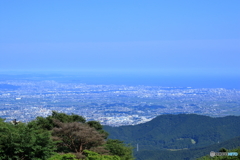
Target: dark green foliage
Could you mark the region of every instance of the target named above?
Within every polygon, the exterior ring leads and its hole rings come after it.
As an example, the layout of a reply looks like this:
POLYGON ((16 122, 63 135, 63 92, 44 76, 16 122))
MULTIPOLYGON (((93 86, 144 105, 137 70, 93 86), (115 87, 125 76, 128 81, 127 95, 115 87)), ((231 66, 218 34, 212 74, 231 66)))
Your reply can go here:
POLYGON ((109 134, 105 131, 104 132, 103 127, 99 122, 95 121, 88 121, 87 124, 91 127, 95 128, 97 131, 103 135, 104 135, 105 140, 107 138, 109 134))
POLYGON ((55 127, 59 127, 54 123, 54 119, 59 121, 65 123, 75 122, 86 123, 91 127, 95 128, 100 134, 104 135, 105 140, 107 138, 109 134, 105 131, 104 132, 103 127, 99 122, 95 121, 90 121, 86 122, 85 118, 84 118, 81 116, 74 114, 69 115, 64 113, 60 113, 55 111, 52 111, 52 115, 45 117, 47 118, 41 117, 37 117, 36 120, 34 120, 28 123, 28 126, 31 128, 47 130, 51 130, 55 127))
POLYGON ((84 123, 86 122, 85 118, 84 118, 81 116, 74 114, 68 115, 64 113, 61 113, 54 111, 53 110, 51 118, 57 119, 58 120, 64 123, 75 122, 80 122, 84 123))
POLYGON ((103 127, 99 122, 95 121, 88 121, 87 124, 91 127, 95 128, 97 130, 102 130, 103 128, 103 127))
POLYGON ((84 155, 86 155, 86 160, 121 160, 120 157, 119 157, 115 155, 100 155, 97 153, 92 151, 84 150, 84 155))
POLYGON ((217 118, 213 118, 206 116, 197 115, 193 114, 180 114, 178 115, 162 115, 157 117, 149 122, 133 126, 128 126, 114 127, 104 126, 104 130, 110 133, 109 138, 122 140, 126 143, 131 143, 135 147, 134 151, 134 155, 137 159, 146 160, 158 160, 160 156, 162 160, 163 159, 180 159, 195 159, 210 153, 211 150, 217 151, 223 147, 231 149, 239 146, 240 142, 240 137, 233 139, 235 140, 226 141, 230 139, 236 137, 240 135, 240 116, 230 116, 217 118), (138 153, 136 150, 136 146, 138 143, 139 149, 138 153))
POLYGON ((240 132, 240 116, 230 116, 218 118, 211 118, 211 117, 192 114, 180 114, 178 115, 162 115, 157 117, 149 122, 133 126, 128 126, 114 127, 104 126, 104 130, 106 130, 110 134, 109 138, 114 139, 118 139, 124 141, 124 142, 133 144, 135 146, 139 143, 139 149, 142 150, 170 149, 176 149, 191 148, 202 147, 206 146, 220 142, 239 136, 240 132))
POLYGON ((209 155, 196 159, 199 160, 239 160, 240 158, 240 148, 238 147, 239 148, 232 149, 227 152, 237 152, 238 154, 238 156, 218 156, 210 157, 209 155))
POLYGON ((87 122, 83 117, 74 114, 68 115, 64 113, 59 113, 53 110, 52 115, 45 118, 43 117, 38 117, 27 124, 21 123, 14 125, 13 124, 4 122, 4 120, 0 118, 0 160, 16 160, 20 159, 31 160, 43 160, 49 158, 49 160, 62 159, 62 160, 69 159, 75 160, 75 159, 98 160, 132 160, 132 148, 123 144, 123 142, 107 140, 108 133, 104 131, 102 125, 96 121, 91 121, 87 122), (54 151, 60 152, 57 155, 54 151), (114 146, 117 148, 114 150, 114 146))
POLYGON ((0 125, 0 159, 24 159, 28 160, 37 159, 45 159, 49 157, 53 154, 54 148, 54 144, 50 137, 50 133, 47 131, 41 131, 30 128, 25 124, 21 123, 16 125, 14 125, 10 123, 6 123, 1 120, 0 125))
POLYGON ((109 150, 111 154, 119 156, 121 159, 122 160, 132 160, 134 159, 132 151, 133 148, 131 146, 127 145, 125 145, 122 141, 110 139, 108 139, 106 145, 105 144, 107 150, 109 150))
POLYGON ((61 122, 65 123, 74 122, 78 122, 85 123, 86 121, 84 117, 74 114, 68 115, 64 113, 60 113, 55 111, 52 111, 52 115, 49 116, 45 118, 43 117, 37 117, 36 120, 29 122, 28 125, 29 127, 40 128, 46 130, 51 130, 55 127, 58 127, 53 123, 53 119, 56 119, 60 121, 61 122))
POLYGON ((240 141, 240 137, 236 137, 236 138, 231 139, 224 142, 204 147, 197 148, 193 149, 186 149, 173 151, 167 150, 145 150, 137 152, 136 152, 134 156, 139 160, 143 160, 147 159, 152 160, 158 160, 160 156, 161 158, 161 160, 167 160, 169 159, 180 160, 184 159, 195 160, 195 159, 205 155, 209 155, 210 151, 217 151, 224 146, 225 147, 230 149, 239 147, 240 141))
POLYGON ((227 152, 227 149, 226 148, 222 148, 218 151, 221 152, 227 152))
POLYGON ((57 153, 55 154, 51 157, 48 159, 46 160, 77 160, 75 155, 70 153, 63 154, 57 153))
POLYGON ((196 160, 196 159, 205 155, 209 155, 211 151, 215 151, 217 152, 223 146, 230 149, 239 147, 240 141, 240 137, 238 137, 232 139, 218 144, 218 143, 213 145, 192 149, 186 149, 173 151, 167 150, 145 150, 137 152, 133 155, 135 156, 137 160, 159 160, 161 156, 161 160, 170 160, 168 159, 180 160, 187 159, 192 160, 196 160))
POLYGON ((28 123, 28 126, 31 128, 38 129, 47 130, 51 130, 54 126, 52 118, 50 116, 45 118, 43 117, 38 117, 34 120, 28 123))

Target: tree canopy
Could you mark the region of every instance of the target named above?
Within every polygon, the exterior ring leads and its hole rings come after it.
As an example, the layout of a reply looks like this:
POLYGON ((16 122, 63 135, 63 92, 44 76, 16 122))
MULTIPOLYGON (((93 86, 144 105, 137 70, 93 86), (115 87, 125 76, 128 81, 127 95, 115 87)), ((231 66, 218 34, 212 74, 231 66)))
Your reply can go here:
POLYGON ((17 159, 32 160, 52 160, 59 159, 63 160, 67 159, 104 160, 130 160, 134 159, 132 155, 132 148, 124 144, 120 141, 107 139, 108 133, 104 131, 102 125, 96 121, 92 121, 86 122, 85 118, 81 116, 73 114, 69 115, 53 111, 52 114, 46 117, 38 117, 26 124, 24 123, 16 123, 14 124, 7 122, 0 118, 0 160, 13 160, 17 159))
POLYGON ((0 159, 24 159, 28 160, 37 159, 42 159, 43 160, 50 156, 51 156, 55 149, 54 143, 50 137, 50 132, 46 131, 41 131, 30 128, 25 124, 24 123, 20 123, 16 125, 14 125, 10 123, 5 123, 1 118, 0 123, 0 159))
POLYGON ((55 111, 52 111, 52 115, 45 117, 47 118, 42 117, 38 117, 34 120, 28 123, 29 126, 31 127, 35 127, 40 128, 46 130, 52 130, 55 126, 56 128, 56 124, 54 124, 53 120, 55 119, 60 121, 61 122, 65 123, 74 122, 78 122, 85 123, 86 121, 84 117, 74 114, 68 115, 64 113, 60 113, 55 111))
POLYGON ((93 147, 101 146, 105 143, 104 139, 104 135, 102 135, 93 128, 88 125, 83 123, 73 122, 67 123, 63 123, 59 121, 55 121, 55 123, 60 127, 57 127, 53 128, 53 139, 57 141, 61 141, 58 144, 61 148, 61 151, 63 151, 62 149, 65 148, 65 150, 69 150, 69 152, 81 153, 82 154, 85 149, 89 150, 93 147))

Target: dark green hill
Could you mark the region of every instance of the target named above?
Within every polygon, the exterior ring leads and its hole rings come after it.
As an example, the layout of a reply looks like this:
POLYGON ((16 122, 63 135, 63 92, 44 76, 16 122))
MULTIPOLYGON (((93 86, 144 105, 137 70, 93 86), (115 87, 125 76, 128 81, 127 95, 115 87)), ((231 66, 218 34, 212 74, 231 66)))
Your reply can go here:
MULTIPOLYGON (((192 149, 186 149, 174 151, 166 150, 145 150, 137 152, 136 151, 134 156, 135 156, 137 160, 160 160, 158 159, 165 160, 170 160, 168 159, 177 160, 194 160, 198 158, 206 155, 209 155, 211 151, 213 151, 217 152, 222 148, 230 149, 237 148, 240 146, 240 136, 226 141, 205 147, 198 148, 192 149)), ((208 157, 211 159, 209 156, 206 157, 208 157)))
POLYGON ((229 152, 237 152, 238 155, 232 156, 218 156, 210 157, 210 155, 209 155, 202 157, 201 157, 196 160, 230 160, 228 159, 233 160, 239 160, 240 158, 240 147, 237 148, 229 150, 226 151, 229 152))
POLYGON ((240 136, 240 116, 231 116, 214 118, 206 116, 193 114, 180 114, 178 115, 161 115, 146 123, 141 124, 133 126, 128 126, 114 127, 104 126, 104 130, 110 133, 109 138, 122 140, 127 143, 131 143, 135 148, 138 143, 139 147, 139 150, 155 150, 164 149, 162 150, 171 149, 179 149, 188 148, 188 149, 208 146, 217 143, 225 141, 235 137, 240 136))

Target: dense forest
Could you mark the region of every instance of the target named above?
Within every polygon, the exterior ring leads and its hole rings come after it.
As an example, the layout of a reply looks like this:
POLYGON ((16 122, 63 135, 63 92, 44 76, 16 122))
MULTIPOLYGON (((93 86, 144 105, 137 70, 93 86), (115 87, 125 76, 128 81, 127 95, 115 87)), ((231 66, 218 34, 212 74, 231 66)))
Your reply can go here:
POLYGON ((102 125, 96 121, 86 121, 83 117, 74 114, 70 115, 53 111, 51 115, 45 118, 43 117, 38 117, 34 120, 27 123, 23 123, 15 121, 9 122, 4 122, 4 119, 0 119, 0 160, 18 160, 22 159, 27 160, 59 160, 70 159, 74 160, 78 159, 95 160, 133 160, 132 147, 123 143, 124 142, 114 139, 107 139, 108 133, 104 131, 102 125))
MULTIPOLYGON (((135 152, 134 156, 135 156, 137 160, 159 160, 159 159, 163 160, 167 160, 171 159, 176 160, 195 160, 199 158, 200 157, 207 156, 205 157, 212 158, 206 155, 210 155, 210 152, 213 151, 217 152, 218 151, 222 148, 232 149, 237 148, 240 146, 240 136, 223 142, 221 143, 217 143, 209 146, 197 148, 189 149, 169 150, 144 150, 137 152, 135 152)), ((237 157, 233 157, 231 158, 235 158, 237 157)), ((239 153, 240 155, 240 152, 238 152, 239 153)))
POLYGON ((216 156, 210 157, 210 155, 205 156, 197 159, 198 160, 239 160, 240 158, 240 148, 236 148, 234 149, 228 150, 224 148, 222 148, 218 151, 221 152, 235 152, 239 155, 235 156, 216 156))
MULTIPOLYGON (((6 122, 0 118, 0 160, 16 160, 20 159, 29 160, 61 160, 70 159, 75 160, 79 159, 92 160, 132 160, 136 158, 138 160, 167 160, 172 159, 177 160, 210 159, 209 155, 210 151, 218 151, 224 148, 224 151, 235 151, 239 153, 240 139, 240 116, 231 116, 214 118, 206 116, 191 114, 167 115, 161 115, 146 123, 133 126, 125 126, 117 127, 103 126, 97 121, 87 121, 81 116, 74 114, 69 115, 53 111, 52 114, 46 117, 39 117, 27 123, 22 123, 15 120, 11 122, 6 122)), ((214 159, 238 159, 239 157, 214 157, 214 159)))
POLYGON ((104 130, 106 130, 110 134, 109 138, 119 139, 134 146, 134 155, 137 159, 142 160, 157 160, 160 156, 162 160, 174 159, 195 159, 201 157, 210 153, 210 151, 218 151, 220 148, 225 147, 229 149, 237 148, 240 144, 240 116, 235 116, 219 117, 215 118, 201 115, 191 114, 179 114, 177 115, 161 115, 148 122, 141 124, 133 126, 124 126, 116 127, 104 126, 104 130), (137 144, 138 146, 138 152, 137 149, 137 144))

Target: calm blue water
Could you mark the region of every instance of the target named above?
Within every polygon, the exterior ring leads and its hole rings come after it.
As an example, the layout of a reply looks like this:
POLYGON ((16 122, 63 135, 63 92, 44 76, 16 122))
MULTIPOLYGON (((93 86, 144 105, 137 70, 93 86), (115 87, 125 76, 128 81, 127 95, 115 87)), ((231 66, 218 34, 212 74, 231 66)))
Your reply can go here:
POLYGON ((173 87, 183 87, 206 88, 217 88, 240 89, 240 75, 233 75, 229 76, 223 75, 198 75, 194 74, 182 75, 181 74, 175 75, 171 75, 149 74, 139 74, 133 73, 134 74, 127 73, 129 74, 103 73, 88 73, 74 73, 69 74, 63 73, 42 73, 20 74, 11 74, 13 75, 0 74, 0 80, 11 80, 9 79, 20 80, 55 80, 61 82, 72 82, 76 83, 97 84, 103 84, 110 85, 108 84, 125 85, 145 85, 152 86, 173 87))
POLYGON ((133 75, 127 75, 121 74, 119 75, 79 75, 75 77, 64 77, 67 79, 76 82, 91 84, 107 84, 128 85, 146 85, 153 86, 174 87, 184 87, 205 88, 217 88, 240 89, 240 76, 204 76, 196 75, 198 76, 188 75, 181 76, 173 75, 169 76, 159 75, 141 75, 137 74, 133 75))

